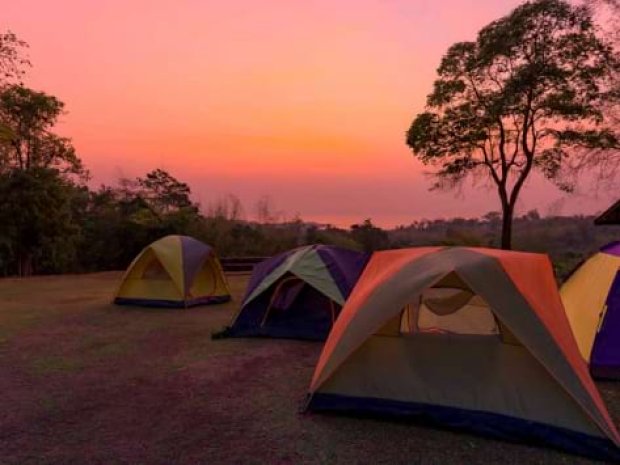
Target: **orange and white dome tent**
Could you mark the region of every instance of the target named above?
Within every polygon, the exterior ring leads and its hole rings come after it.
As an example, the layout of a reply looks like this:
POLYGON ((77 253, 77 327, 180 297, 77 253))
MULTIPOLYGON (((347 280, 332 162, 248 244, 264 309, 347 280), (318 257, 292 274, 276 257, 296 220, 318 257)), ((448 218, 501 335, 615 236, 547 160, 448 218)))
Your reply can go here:
POLYGON ((308 409, 316 411, 336 411, 392 415, 424 419, 453 428, 465 429, 501 438, 551 446, 593 457, 618 460, 620 438, 581 356, 561 303, 550 262, 546 255, 486 249, 429 247, 377 252, 373 255, 346 303, 327 340, 315 371, 309 391, 308 409))

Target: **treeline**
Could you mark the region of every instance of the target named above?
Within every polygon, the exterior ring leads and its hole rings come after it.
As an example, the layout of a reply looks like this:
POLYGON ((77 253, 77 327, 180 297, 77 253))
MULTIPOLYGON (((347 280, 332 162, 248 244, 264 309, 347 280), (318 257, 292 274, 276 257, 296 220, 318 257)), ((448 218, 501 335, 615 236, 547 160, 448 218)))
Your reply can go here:
MULTIPOLYGON (((53 129, 65 106, 55 97, 14 84, 0 88, 0 248, 0 276, 82 272, 123 269, 145 245, 167 234, 187 234, 215 246, 221 256, 269 256, 281 251, 309 243, 333 244, 367 251, 423 245, 461 245, 498 247, 500 243, 501 215, 496 211, 477 219, 424 220, 390 230, 380 229, 368 219, 347 229, 307 223, 298 218, 286 220, 274 211, 268 199, 261 199, 257 206, 257 221, 248 221, 243 214, 243 205, 233 194, 216 200, 203 208, 193 201, 190 187, 167 172, 157 169, 135 179, 122 179, 114 186, 89 187, 89 174, 68 139, 54 134, 53 129)), ((590 217, 541 217, 534 211, 514 220, 515 249, 550 253, 559 275, 565 275, 574 265, 601 245, 619 236, 613 227, 594 227, 590 217)))
MULTIPOLYGON (((514 236, 513 249, 517 250, 541 253, 547 253, 553 261, 558 276, 561 280, 582 261, 607 243, 620 239, 620 226, 594 226, 594 216, 555 216, 541 217, 535 209, 514 219, 513 226, 514 236)), ((389 232, 391 247, 417 246, 433 244, 493 247, 499 247, 501 239, 501 216, 499 212, 490 212, 479 219, 456 218, 448 220, 420 221, 406 227, 399 227, 389 232)))
MULTIPOLYGON (((145 245, 167 234, 187 234, 213 245, 221 256, 269 256, 300 245, 317 243, 338 245, 355 249, 370 251, 383 249, 430 245, 498 247, 501 235, 501 218, 499 212, 491 212, 480 218, 472 219, 460 218, 416 221, 409 225, 386 230, 378 227, 369 219, 346 228, 308 223, 298 218, 286 220, 279 217, 265 198, 259 204, 258 221, 244 219, 242 204, 233 194, 216 200, 203 209, 192 200, 190 187, 163 170, 157 169, 142 177, 120 180, 116 186, 101 186, 97 189, 89 189, 86 184, 62 176, 58 170, 47 168, 33 168, 24 171, 16 170, 0 174, 0 194, 4 200, 0 208, 0 223, 7 226, 0 229, 0 274, 4 276, 55 273, 72 273, 123 269, 145 245)), ((620 237, 620 228, 594 226, 592 216, 540 217, 535 210, 515 219, 515 249, 548 253, 554 262, 558 276, 563 277, 575 266, 602 245, 620 237)))

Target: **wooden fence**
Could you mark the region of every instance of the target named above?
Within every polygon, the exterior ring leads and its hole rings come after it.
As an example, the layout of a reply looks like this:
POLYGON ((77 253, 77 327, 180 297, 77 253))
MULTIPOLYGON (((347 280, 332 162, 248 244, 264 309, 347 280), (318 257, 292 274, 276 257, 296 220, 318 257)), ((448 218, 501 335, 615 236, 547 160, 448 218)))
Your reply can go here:
POLYGON ((223 268, 225 272, 251 273, 255 265, 265 260, 270 257, 226 257, 220 259, 223 268))

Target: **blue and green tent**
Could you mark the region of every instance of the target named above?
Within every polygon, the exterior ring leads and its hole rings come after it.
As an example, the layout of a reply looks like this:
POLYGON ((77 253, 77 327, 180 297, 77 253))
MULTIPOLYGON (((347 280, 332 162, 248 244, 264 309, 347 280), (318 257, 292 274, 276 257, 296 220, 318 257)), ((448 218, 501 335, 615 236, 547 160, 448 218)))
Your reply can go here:
POLYGON ((294 249, 271 258, 256 266, 251 278, 240 310, 231 327, 225 332, 226 336, 239 337, 256 336, 318 340, 325 340, 344 303, 358 279, 369 257, 368 254, 333 246, 321 245, 313 245, 294 249))

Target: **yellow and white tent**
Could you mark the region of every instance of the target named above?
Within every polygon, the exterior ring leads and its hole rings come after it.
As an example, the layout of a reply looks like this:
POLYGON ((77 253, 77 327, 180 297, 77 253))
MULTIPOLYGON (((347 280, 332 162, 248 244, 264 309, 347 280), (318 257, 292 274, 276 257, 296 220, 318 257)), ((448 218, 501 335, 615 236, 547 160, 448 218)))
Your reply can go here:
POLYGON ((203 304, 220 303, 230 300, 230 291, 220 263, 212 247, 188 236, 170 235, 156 241, 145 247, 129 266, 116 293, 114 303, 119 304, 161 307, 186 307, 203 304))
POLYGON ((594 457, 618 460, 620 438, 575 343, 559 297, 550 261, 545 255, 485 249, 428 247, 377 252, 372 257, 344 306, 324 346, 309 389, 308 409, 404 416, 507 439, 554 446, 594 457))
POLYGON ((576 339, 582 356, 589 363, 591 373, 596 377, 620 379, 620 241, 607 245, 581 265, 567 280, 561 288, 560 293, 574 335, 576 339))

